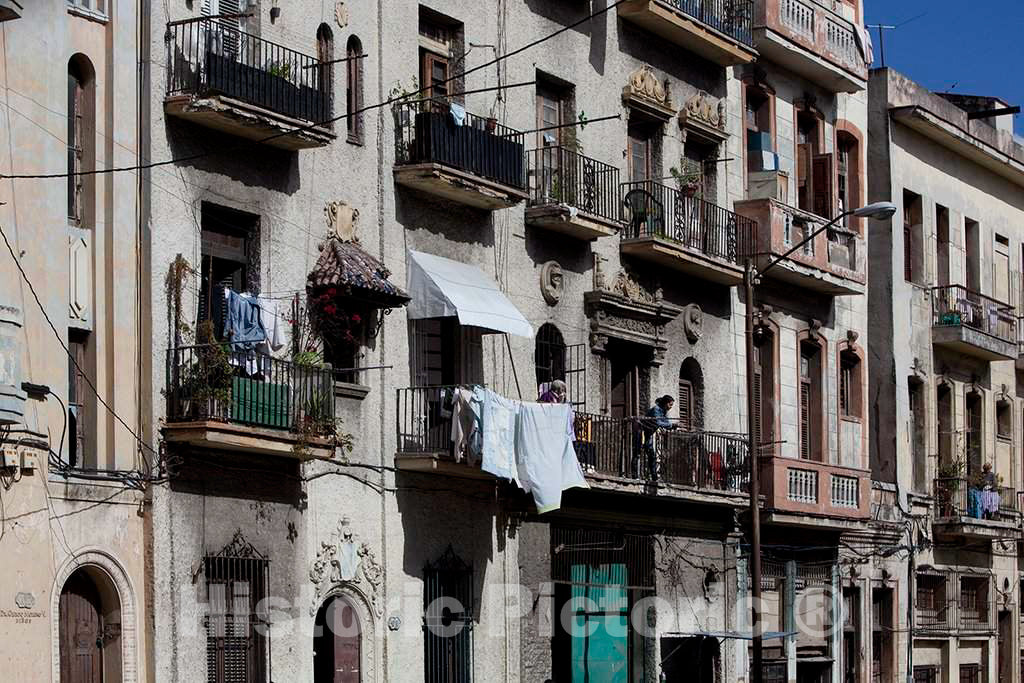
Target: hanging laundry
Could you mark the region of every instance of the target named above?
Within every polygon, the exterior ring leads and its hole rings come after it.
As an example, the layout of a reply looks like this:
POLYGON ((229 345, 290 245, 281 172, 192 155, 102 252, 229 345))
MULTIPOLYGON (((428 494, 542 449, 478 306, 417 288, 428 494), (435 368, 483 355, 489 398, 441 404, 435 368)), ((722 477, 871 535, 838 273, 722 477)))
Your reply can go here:
POLYGON ((285 325, 276 302, 262 298, 256 297, 256 303, 260 310, 261 321, 266 334, 265 346, 267 352, 280 350, 285 344, 285 325))
POLYGON ((477 387, 474 392, 483 405, 482 420, 482 470, 495 476, 515 482, 522 489, 516 463, 516 423, 520 402, 502 397, 490 390, 477 387))
POLYGON ((463 106, 453 102, 450 105, 450 114, 455 125, 460 126, 464 125, 466 116, 466 111, 463 106))
POLYGON ((456 388, 454 394, 452 417, 452 432, 451 436, 454 447, 455 460, 460 463, 464 458, 471 466, 475 466, 481 461, 482 445, 482 424, 483 404, 482 395, 478 397, 476 391, 465 388, 456 388))
POLYGON ((225 296, 228 302, 224 330, 224 338, 229 341, 233 350, 253 350, 258 344, 267 340, 267 334, 263 324, 260 308, 255 297, 242 295, 230 289, 225 289, 225 296))
MULTIPOLYGON (((515 437, 516 464, 521 488, 533 495, 539 513, 546 512, 560 508, 562 491, 575 487, 588 487, 574 449, 572 433, 565 428, 571 421, 572 408, 567 404, 519 403, 515 437)), ((485 415, 485 429, 490 429, 485 415)))

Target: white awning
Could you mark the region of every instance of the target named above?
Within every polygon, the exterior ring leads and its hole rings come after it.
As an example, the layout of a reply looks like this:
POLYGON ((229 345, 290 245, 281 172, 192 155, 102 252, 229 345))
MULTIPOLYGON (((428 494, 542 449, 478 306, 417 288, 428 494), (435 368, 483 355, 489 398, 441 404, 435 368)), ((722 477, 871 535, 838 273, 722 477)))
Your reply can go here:
POLYGON ((412 298, 407 308, 408 319, 418 319, 457 316, 460 324, 527 337, 533 337, 533 328, 522 314, 500 289, 494 280, 477 267, 442 257, 409 250, 407 289, 412 298))

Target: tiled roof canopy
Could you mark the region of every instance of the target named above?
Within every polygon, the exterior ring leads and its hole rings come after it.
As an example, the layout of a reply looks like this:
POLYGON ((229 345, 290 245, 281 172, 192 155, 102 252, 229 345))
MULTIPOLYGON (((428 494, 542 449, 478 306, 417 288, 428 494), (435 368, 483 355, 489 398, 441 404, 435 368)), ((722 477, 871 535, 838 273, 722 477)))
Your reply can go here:
POLYGON ((377 259, 366 252, 355 242, 349 242, 330 237, 323 245, 317 264, 307 278, 307 290, 314 291, 332 287, 338 287, 340 295, 362 300, 382 308, 387 308, 404 305, 409 301, 410 297, 399 287, 389 281, 390 271, 377 259))

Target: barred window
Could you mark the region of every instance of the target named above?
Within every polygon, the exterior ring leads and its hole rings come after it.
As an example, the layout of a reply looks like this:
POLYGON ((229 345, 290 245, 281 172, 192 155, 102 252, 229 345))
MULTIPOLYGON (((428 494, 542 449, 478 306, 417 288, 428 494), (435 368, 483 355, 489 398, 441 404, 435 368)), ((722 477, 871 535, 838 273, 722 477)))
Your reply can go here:
POLYGON ((260 554, 237 532, 231 543, 220 552, 204 558, 207 594, 208 614, 206 619, 207 645, 207 683, 261 683, 267 680, 268 624, 265 611, 260 603, 267 594, 269 561, 260 554))
POLYGON ((425 679, 427 683, 468 683, 472 680, 473 664, 473 578, 472 567, 457 556, 450 545, 444 553, 435 563, 427 565, 424 570, 424 621, 425 679))

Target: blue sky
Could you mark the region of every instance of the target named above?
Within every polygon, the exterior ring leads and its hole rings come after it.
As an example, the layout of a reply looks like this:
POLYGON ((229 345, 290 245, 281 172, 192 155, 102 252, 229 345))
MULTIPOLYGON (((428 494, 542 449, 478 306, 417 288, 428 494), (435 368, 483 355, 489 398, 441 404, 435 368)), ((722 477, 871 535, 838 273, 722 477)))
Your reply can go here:
MULTIPOLYGON (((1024 105, 1024 1, 1015 0, 865 0, 865 23, 897 25, 898 29, 885 31, 885 50, 886 64, 932 90, 960 92, 965 94, 998 96, 1014 105, 1024 105)), ((875 45, 875 67, 881 66, 881 52, 876 28, 870 31, 875 45)), ((1018 135, 1024 135, 1024 115, 1015 115, 1015 129, 1018 135)))

